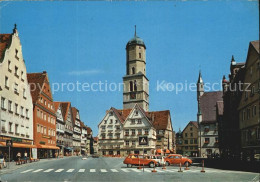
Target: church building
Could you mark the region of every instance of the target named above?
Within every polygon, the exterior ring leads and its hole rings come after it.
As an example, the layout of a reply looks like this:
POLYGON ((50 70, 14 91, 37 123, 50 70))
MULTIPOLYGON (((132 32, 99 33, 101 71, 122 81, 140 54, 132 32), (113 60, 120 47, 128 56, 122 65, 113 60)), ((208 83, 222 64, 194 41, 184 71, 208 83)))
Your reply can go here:
POLYGON ((143 40, 137 36, 135 29, 134 37, 130 40, 128 42, 126 46, 126 74, 123 78, 124 87, 123 96, 123 109, 118 109, 111 107, 106 113, 104 117, 98 126, 99 130, 98 138, 99 154, 102 155, 117 155, 124 156, 131 153, 140 154, 155 154, 157 150, 161 153, 170 153, 173 149, 173 131, 170 112, 169 110, 161 111, 155 111, 153 112, 149 111, 149 81, 146 75, 146 46, 143 40), (147 138, 148 144, 144 146, 139 144, 139 136, 147 138))

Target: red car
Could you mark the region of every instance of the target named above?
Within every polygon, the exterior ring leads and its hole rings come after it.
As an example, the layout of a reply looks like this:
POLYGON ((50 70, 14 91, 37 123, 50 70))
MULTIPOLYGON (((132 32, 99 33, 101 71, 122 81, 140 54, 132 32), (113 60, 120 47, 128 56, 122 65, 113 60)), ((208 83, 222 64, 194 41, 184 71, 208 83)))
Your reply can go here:
POLYGON ((175 154, 171 154, 167 156, 164 160, 166 165, 168 165, 168 166, 172 164, 175 165, 173 164, 177 165, 175 164, 179 165, 180 163, 185 166, 188 164, 189 167, 192 163, 192 160, 188 158, 181 156, 183 155, 175 154))
POLYGON ((125 159, 123 163, 128 165, 126 166, 129 167, 142 165, 141 166, 145 165, 143 166, 150 166, 148 167, 153 168, 156 164, 157 166, 157 162, 153 159, 152 158, 152 157, 145 155, 145 156, 137 154, 132 154, 128 155, 125 159))

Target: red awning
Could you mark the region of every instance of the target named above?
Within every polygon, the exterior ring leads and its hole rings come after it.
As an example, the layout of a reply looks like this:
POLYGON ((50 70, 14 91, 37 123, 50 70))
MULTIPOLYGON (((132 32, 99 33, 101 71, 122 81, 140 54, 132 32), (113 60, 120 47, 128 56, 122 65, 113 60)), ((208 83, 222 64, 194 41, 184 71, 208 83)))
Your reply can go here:
POLYGON ((156 153, 162 153, 164 152, 160 149, 156 149, 156 153))
MULTIPOLYGON (((13 147, 18 148, 38 148, 34 145, 26 144, 18 143, 13 143, 13 147)), ((0 142, 0 146, 2 146, 6 147, 6 143, 4 142, 0 142)))
POLYGON ((165 153, 168 154, 170 154, 170 150, 166 149, 165 153))

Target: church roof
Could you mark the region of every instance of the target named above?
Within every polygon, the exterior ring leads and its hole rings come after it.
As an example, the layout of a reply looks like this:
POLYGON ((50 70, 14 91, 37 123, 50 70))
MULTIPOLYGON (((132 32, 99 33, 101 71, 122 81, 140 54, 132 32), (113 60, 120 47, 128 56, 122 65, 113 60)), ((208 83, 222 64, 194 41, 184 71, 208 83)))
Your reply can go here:
POLYGON ((129 40, 126 46, 127 47, 133 45, 140 45, 146 47, 144 41, 139 37, 135 35, 132 39, 129 40))
POLYGON ((222 95, 223 97, 223 92, 221 91, 218 91, 214 92, 205 92, 201 97, 200 101, 201 105, 200 105, 202 116, 202 123, 215 123, 216 121, 216 105, 217 101, 221 101, 223 100, 222 95))

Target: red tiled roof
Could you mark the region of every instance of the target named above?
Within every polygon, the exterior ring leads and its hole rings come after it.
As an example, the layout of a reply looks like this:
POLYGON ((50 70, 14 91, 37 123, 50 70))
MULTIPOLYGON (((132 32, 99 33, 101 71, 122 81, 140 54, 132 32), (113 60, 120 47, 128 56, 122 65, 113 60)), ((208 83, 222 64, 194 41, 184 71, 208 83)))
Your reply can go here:
POLYGON ((217 101, 223 101, 222 95, 223 97, 223 92, 221 91, 217 91, 215 92, 206 92, 201 96, 200 101, 201 105, 200 105, 202 116, 202 122, 207 123, 215 123, 216 121, 216 105, 217 101))
MULTIPOLYGON (((168 110, 162 111, 146 112, 140 107, 141 109, 152 124, 156 129, 161 130, 166 130, 168 125, 168 121, 170 120, 171 121, 169 117, 170 117, 170 111, 168 110)), ((116 115, 122 124, 123 123, 124 123, 126 119, 130 113, 132 109, 126 109, 118 110, 112 107, 113 108, 111 108, 116 115)))
POLYGON ((98 137, 93 137, 93 140, 97 142, 98 141, 98 137))
POLYGON ((78 110, 78 109, 74 107, 71 108, 72 112, 72 118, 74 125, 75 123, 76 118, 78 110))
POLYGON ((67 120, 67 116, 70 108, 71 103, 69 102, 60 102, 61 104, 62 110, 62 114, 65 122, 67 120))
POLYGON ((190 123, 191 123, 197 128, 198 128, 198 124, 197 121, 190 121, 190 123))
POLYGON ((155 129, 160 130, 166 130, 168 125, 168 121, 170 120, 170 111, 168 110, 164 110, 166 111, 162 111, 146 112, 146 113, 151 116, 152 123, 155 128, 155 129))
POLYGON ((47 75, 45 74, 47 73, 27 73, 27 79, 30 86, 31 95, 32 97, 33 103, 37 103, 35 102, 37 101, 43 85, 47 75))
POLYGON ((60 102, 53 102, 54 104, 55 111, 57 112, 58 109, 60 105, 60 102))
POLYGON ((5 50, 10 46, 12 34, 0 34, 0 63, 2 59, 3 59, 5 54, 5 50))
POLYGON ((92 131, 93 130, 89 127, 87 127, 87 132, 89 135, 92 131))

